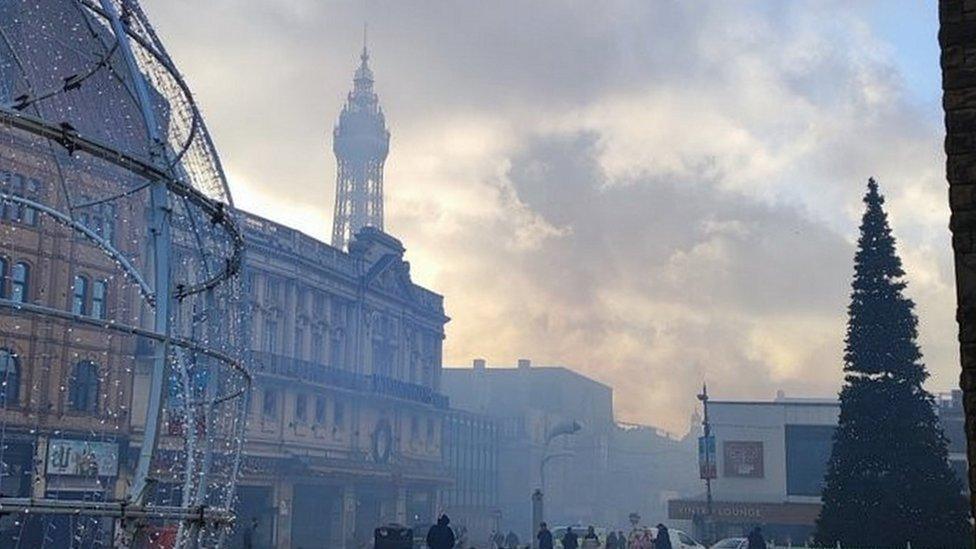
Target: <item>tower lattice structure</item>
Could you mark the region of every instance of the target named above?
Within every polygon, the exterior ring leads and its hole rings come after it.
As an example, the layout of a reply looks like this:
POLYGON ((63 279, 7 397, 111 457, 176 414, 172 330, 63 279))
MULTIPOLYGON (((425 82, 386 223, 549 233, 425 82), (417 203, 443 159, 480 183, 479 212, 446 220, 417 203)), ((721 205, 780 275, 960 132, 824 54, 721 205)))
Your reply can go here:
POLYGON ((373 74, 368 64, 369 55, 365 45, 360 58, 361 62, 355 73, 353 90, 349 93, 333 133, 333 150, 337 160, 336 197, 333 227, 332 245, 340 249, 347 249, 351 237, 362 228, 368 226, 383 230, 383 168, 389 149, 390 136, 378 98, 373 89, 373 74))

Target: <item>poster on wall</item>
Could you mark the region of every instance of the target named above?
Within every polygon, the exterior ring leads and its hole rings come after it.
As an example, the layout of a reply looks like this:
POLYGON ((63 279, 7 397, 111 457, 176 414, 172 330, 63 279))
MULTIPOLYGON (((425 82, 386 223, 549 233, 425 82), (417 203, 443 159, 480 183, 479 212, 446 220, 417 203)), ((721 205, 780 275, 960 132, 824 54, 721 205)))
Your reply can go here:
POLYGON ((763 478, 764 474, 763 465, 763 443, 759 441, 726 441, 723 446, 724 454, 724 476, 729 477, 752 478, 763 478))
POLYGON ((699 445, 699 457, 700 479, 712 479, 717 478, 717 463, 715 445, 715 440, 714 436, 701 436, 698 441, 699 445))
POLYGON ((49 441, 47 456, 47 465, 46 470, 48 475, 81 476, 85 477, 108 476, 118 476, 118 455, 119 447, 117 443, 64 439, 54 439, 49 441))

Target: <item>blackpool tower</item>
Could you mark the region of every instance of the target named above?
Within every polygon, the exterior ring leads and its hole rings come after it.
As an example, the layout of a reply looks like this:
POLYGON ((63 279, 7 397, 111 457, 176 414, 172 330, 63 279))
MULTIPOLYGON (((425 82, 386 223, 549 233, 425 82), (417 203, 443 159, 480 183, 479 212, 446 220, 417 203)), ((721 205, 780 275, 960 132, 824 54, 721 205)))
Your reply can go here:
POLYGON ((388 153, 390 135, 385 123, 385 118, 373 88, 373 74, 368 65, 369 55, 365 45, 361 55, 361 63, 355 73, 353 90, 349 93, 333 133, 333 150, 337 160, 336 194, 332 243, 337 248, 346 250, 353 235, 362 228, 368 226, 383 230, 383 166, 388 153))

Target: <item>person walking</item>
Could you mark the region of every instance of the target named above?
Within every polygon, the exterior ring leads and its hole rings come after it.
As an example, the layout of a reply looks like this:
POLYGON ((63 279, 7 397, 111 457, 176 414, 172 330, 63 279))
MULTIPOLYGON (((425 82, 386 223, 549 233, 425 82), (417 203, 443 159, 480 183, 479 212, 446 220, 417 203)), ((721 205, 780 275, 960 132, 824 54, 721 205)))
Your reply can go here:
POLYGON ((553 549, 553 538, 552 533, 548 530, 547 525, 544 521, 540 525, 540 529, 537 535, 538 545, 539 543, 539 549, 553 549))
POLYGON ((618 546, 618 540, 617 536, 615 532, 611 530, 606 540, 606 549, 623 549, 618 546))
POLYGON ((437 524, 433 525, 429 530, 426 539, 427 544, 430 549, 453 549, 455 545, 456 541, 454 533, 449 527, 450 519, 445 513, 438 518, 437 524))
POLYGON ((750 532, 747 537, 748 543, 748 549, 766 549, 767 545, 760 527, 756 525, 750 532))
POLYGON ((583 536, 582 545, 582 549, 600 549, 600 541, 598 535, 596 534, 594 526, 590 525, 587 530, 586 534, 583 536))
POLYGON ((520 539, 514 531, 510 530, 505 538, 505 549, 518 549, 520 539))
POLYGON ((660 523, 657 526, 657 532, 656 537, 654 540, 654 549, 673 549, 671 544, 670 533, 667 527, 660 523))
POLYGON ((566 532, 562 539, 562 543, 563 549, 578 549, 579 545, 578 540, 578 536, 573 532, 572 527, 568 527, 566 532))

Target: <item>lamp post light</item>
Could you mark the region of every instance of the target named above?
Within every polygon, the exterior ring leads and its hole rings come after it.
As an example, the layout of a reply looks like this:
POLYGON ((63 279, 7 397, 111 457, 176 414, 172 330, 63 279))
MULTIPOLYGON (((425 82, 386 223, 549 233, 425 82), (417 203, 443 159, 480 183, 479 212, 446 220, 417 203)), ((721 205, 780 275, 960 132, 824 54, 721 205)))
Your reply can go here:
MULTIPOLYGON (((532 533, 544 520, 544 492, 546 488, 545 479, 545 466, 550 460, 561 457, 571 457, 574 453, 566 451, 549 454, 549 446, 553 439, 560 436, 571 435, 581 430, 581 426, 575 419, 558 423, 552 429, 547 431, 539 467, 540 487, 532 493, 532 503, 533 518, 532 533)), ((538 549, 538 538, 533 534, 532 543, 533 549, 538 549)))
POLYGON ((712 523, 713 501, 711 486, 711 480, 716 477, 717 469, 715 450, 715 441, 711 434, 711 428, 709 420, 708 407, 709 396, 707 392, 707 385, 703 383, 702 392, 696 396, 703 406, 703 435, 699 440, 699 454, 700 476, 706 482, 706 498, 705 537, 708 542, 713 541, 712 523))

